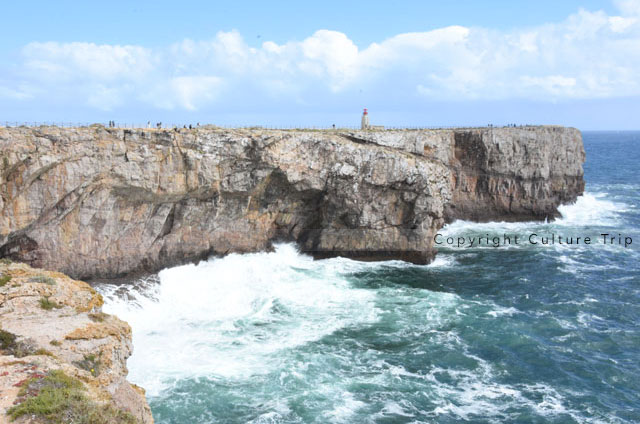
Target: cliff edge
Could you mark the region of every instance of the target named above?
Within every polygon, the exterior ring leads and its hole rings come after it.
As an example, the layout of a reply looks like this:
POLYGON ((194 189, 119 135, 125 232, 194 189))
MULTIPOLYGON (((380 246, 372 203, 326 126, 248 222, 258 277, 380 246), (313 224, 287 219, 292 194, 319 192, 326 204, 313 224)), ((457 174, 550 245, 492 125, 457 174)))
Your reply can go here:
POLYGON ((0 128, 0 256, 30 263, 35 266, 62 271, 77 278, 122 276, 137 271, 154 271, 167 266, 230 252, 248 252, 268 249, 273 241, 295 241, 302 251, 318 257, 343 256, 364 260, 399 259, 426 264, 436 255, 432 238, 445 223, 457 219, 478 220, 528 220, 554 218, 559 204, 574 201, 584 188, 582 165, 585 157, 579 130, 559 127, 490 128, 405 131, 326 131, 198 128, 191 130, 108 129, 97 125, 83 128, 0 128))
POLYGON ((0 265, 0 422, 32 423, 47 422, 78 422, 152 424, 153 419, 142 389, 127 382, 126 360, 132 352, 131 330, 128 324, 113 316, 101 312, 102 297, 86 283, 74 280, 60 273, 31 268, 27 265, 1 260, 0 265))

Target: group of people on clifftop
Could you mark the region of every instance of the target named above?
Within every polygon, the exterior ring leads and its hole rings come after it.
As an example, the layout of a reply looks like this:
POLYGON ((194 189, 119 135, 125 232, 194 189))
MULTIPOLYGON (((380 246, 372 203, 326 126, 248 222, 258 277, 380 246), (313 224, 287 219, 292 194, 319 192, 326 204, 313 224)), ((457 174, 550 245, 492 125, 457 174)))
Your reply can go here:
MULTIPOLYGON (((108 123, 108 127, 111 128, 115 128, 116 124, 114 120, 109 120, 108 123)), ((163 125, 162 122, 157 122, 155 125, 157 130, 158 129, 162 129, 163 125)), ((185 129, 192 129, 194 128, 192 124, 186 125, 187 124, 183 125, 184 130, 185 129)), ((147 121, 147 124, 146 126, 149 130, 151 127, 151 121, 147 121)), ((198 128, 202 125, 198 122, 196 128, 198 128)), ((177 130, 178 127, 174 125, 172 129, 177 130)))

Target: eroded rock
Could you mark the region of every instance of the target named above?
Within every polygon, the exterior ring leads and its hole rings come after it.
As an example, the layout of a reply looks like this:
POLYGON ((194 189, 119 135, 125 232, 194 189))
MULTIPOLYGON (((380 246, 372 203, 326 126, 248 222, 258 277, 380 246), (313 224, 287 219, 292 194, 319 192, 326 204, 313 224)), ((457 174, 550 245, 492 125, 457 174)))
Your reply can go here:
POLYGON ((107 129, 101 126, 65 129, 54 127, 0 129, 0 212, 0 257, 8 257, 38 266, 61 271, 78 278, 122 276, 137 271, 149 271, 218 254, 266 250, 275 241, 295 241, 303 251, 321 257, 341 255, 364 260, 401 259, 425 264, 434 257, 433 236, 447 222, 455 219, 490 220, 524 220, 554 218, 558 204, 573 201, 584 189, 582 165, 585 157, 580 134, 576 129, 551 127, 497 128, 409 131, 301 131, 201 129, 172 131, 107 129))
POLYGON ((128 324, 113 316, 101 312, 102 297, 86 283, 74 280, 61 273, 32 268, 25 264, 0 263, 0 275, 10 276, 10 280, 0 287, 0 335, 4 336, 0 345, 0 422, 5 422, 7 410, 22 400, 18 398, 21 387, 31 378, 42 378, 52 371, 61 370, 67 375, 82 382, 90 399, 101 404, 107 404, 131 414, 141 423, 153 423, 151 412, 144 396, 144 391, 126 380, 127 372, 126 361, 132 352, 131 330, 128 324))

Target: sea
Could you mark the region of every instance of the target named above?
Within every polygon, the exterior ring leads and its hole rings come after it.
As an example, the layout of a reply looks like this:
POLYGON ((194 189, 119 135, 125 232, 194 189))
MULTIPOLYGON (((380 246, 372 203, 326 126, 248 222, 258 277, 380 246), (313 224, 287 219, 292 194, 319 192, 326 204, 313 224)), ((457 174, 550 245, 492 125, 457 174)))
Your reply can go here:
POLYGON ((103 308, 132 324, 134 352, 128 361, 129 380, 145 388, 156 423, 636 423, 640 420, 640 132, 584 132, 586 192, 573 204, 560 206, 562 217, 552 222, 492 223, 453 222, 441 230, 443 244, 434 262, 423 267, 399 261, 367 263, 341 258, 315 260, 300 253, 293 244, 277 245, 274 252, 234 255, 172 268, 122 284, 98 284, 106 302, 103 308), (457 246, 457 239, 500 237, 498 248, 492 243, 457 246), (590 237, 591 244, 550 243, 551 234, 565 238, 590 237))

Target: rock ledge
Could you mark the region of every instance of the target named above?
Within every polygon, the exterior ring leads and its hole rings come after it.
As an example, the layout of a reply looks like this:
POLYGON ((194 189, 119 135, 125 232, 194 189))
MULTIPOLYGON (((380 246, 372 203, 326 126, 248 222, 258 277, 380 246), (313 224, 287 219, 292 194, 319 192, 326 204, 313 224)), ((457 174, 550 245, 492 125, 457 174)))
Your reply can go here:
MULTIPOLYGON (((88 398, 99 404, 108 405, 131 414, 141 423, 152 424, 153 419, 142 389, 126 381, 126 360, 132 353, 131 329, 128 324, 113 316, 101 312, 102 297, 86 283, 74 280, 61 273, 32 268, 25 264, 13 263, 5 260, 0 263, 0 416, 0 422, 10 421, 5 414, 9 408, 25 400, 18 397, 21 387, 31 378, 40 378, 55 370, 61 370, 67 375, 82 382, 88 398)), ((36 422, 27 417, 22 417, 14 422, 36 422)))

